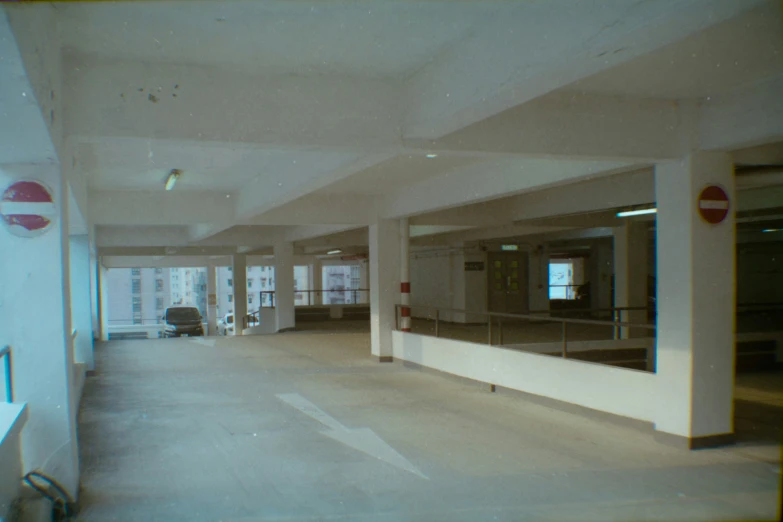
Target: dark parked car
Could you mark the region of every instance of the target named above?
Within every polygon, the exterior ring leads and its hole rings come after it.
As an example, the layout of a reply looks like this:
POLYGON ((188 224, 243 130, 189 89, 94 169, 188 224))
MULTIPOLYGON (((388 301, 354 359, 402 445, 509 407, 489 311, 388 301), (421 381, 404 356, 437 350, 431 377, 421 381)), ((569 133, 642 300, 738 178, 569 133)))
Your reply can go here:
POLYGON ((203 318, 197 308, 193 307, 171 307, 166 310, 166 314, 162 317, 165 322, 164 337, 179 337, 183 335, 194 336, 204 336, 204 331, 202 322, 203 318))

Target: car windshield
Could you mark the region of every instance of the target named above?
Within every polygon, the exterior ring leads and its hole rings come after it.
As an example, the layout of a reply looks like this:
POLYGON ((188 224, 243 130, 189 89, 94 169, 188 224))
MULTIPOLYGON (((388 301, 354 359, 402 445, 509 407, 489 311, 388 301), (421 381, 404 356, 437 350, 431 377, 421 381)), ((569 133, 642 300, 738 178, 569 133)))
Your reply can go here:
POLYGON ((200 315, 196 308, 175 308, 167 310, 167 320, 171 321, 194 320, 199 319, 200 315))

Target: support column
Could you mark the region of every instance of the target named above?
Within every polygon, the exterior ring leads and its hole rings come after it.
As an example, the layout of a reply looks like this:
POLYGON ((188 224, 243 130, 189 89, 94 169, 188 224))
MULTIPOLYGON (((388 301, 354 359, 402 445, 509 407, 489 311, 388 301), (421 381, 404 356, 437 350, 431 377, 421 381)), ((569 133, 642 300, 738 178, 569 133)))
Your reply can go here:
POLYGON ((89 248, 90 261, 89 265, 91 316, 91 335, 94 341, 100 340, 100 322, 99 299, 98 295, 100 290, 99 283, 97 248, 95 242, 95 227, 90 227, 89 248))
POLYGON ((610 240, 601 240, 592 246, 591 251, 591 263, 592 269, 590 279, 590 304, 591 308, 607 311, 597 313, 598 318, 611 320, 613 317, 611 312, 607 310, 613 306, 612 285, 612 280, 614 269, 613 249, 610 240))
POLYGON ((400 287, 400 226, 398 220, 381 220, 369 227, 370 288, 371 328, 371 354, 382 362, 391 362, 393 358, 392 332, 395 327, 396 309, 396 302, 400 287))
POLYGON ((323 297, 322 293, 323 285, 323 279, 322 260, 315 258, 311 267, 311 291, 312 289, 310 301, 312 305, 316 305, 319 306, 323 304, 323 297))
POLYGON ((206 266, 207 276, 207 310, 208 332, 209 337, 218 335, 217 324, 218 319, 217 314, 217 268, 213 266, 206 266))
POLYGON ((411 292, 410 279, 410 258, 409 249, 410 233, 409 220, 405 218, 400 220, 400 253, 401 294, 400 325, 400 330, 404 332, 411 332, 411 327, 410 290, 411 292))
MULTIPOLYGON (((647 297, 647 230, 649 226, 646 221, 629 221, 624 226, 614 228, 614 249, 615 293, 614 306, 618 308, 633 307, 646 307, 647 297)), ((619 316, 623 322, 640 323, 646 323, 647 315, 645 310, 637 311, 621 311, 619 316)), ((625 339, 645 336, 646 330, 627 328, 620 328, 620 338, 625 339)))
POLYGON ((75 361, 86 364, 87 371, 95 370, 92 325, 92 311, 90 290, 91 284, 90 261, 90 250, 89 237, 85 235, 77 235, 69 238, 70 265, 71 311, 73 329, 77 331, 77 335, 74 341, 75 361))
POLYGON ((538 244, 529 254, 529 268, 528 277, 529 299, 529 311, 548 311, 550 306, 548 282, 549 274, 549 269, 548 248, 542 244, 538 244))
POLYGON ((276 327, 278 332, 295 329, 294 280, 294 268, 293 243, 279 243, 274 246, 275 266, 275 301, 276 327))
MULTIPOLYGON (((79 469, 75 411, 73 407, 73 355, 71 337, 70 288, 67 192, 58 163, 34 164, 0 166, 0 193, 15 182, 34 180, 46 186, 51 193, 53 204, 27 202, 40 208, 51 222, 46 230, 32 235, 17 228, 18 235, 11 234, 11 226, 0 219, 0 344, 12 346, 14 401, 28 404, 30 415, 21 437, 24 471, 39 469, 61 483, 74 498, 78 495, 79 469)), ((8 216, 13 210, 4 204, 3 213, 8 216)))
POLYGON ((669 435, 689 448, 694 448, 724 444, 733 441, 733 411, 735 308, 735 235, 734 212, 735 206, 733 165, 729 154, 714 152, 696 152, 679 162, 656 165, 655 181, 658 210, 657 219, 657 285, 658 318, 657 355, 658 407, 656 429, 669 435), (729 196, 729 214, 721 224, 713 225, 703 220, 699 214, 697 201, 700 193, 707 185, 720 185, 729 196))
POLYGON ((244 319, 247 314, 247 263, 245 254, 234 254, 232 262, 233 293, 234 297, 234 331, 236 336, 243 336, 243 329, 244 319))
POLYGON ((109 340, 108 285, 107 271, 108 269, 103 266, 100 259, 98 259, 97 267, 98 287, 98 306, 100 327, 99 329, 101 341, 107 341, 109 340))

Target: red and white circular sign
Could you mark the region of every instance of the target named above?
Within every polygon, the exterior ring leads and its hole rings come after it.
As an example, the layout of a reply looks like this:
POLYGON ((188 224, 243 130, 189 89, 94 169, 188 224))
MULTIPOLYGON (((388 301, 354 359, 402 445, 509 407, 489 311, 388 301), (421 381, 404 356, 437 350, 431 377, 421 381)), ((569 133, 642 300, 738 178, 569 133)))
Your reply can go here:
POLYGON ((729 212, 729 199, 725 191, 720 187, 716 185, 709 185, 701 191, 698 201, 698 207, 701 217, 707 222, 711 224, 716 224, 720 223, 725 219, 729 212))
POLYGON ((42 183, 35 181, 17 181, 11 185, 4 191, 0 200, 0 216, 11 233, 17 236, 29 238, 39 236, 45 233, 52 225, 56 216, 56 207, 50 190, 42 183))

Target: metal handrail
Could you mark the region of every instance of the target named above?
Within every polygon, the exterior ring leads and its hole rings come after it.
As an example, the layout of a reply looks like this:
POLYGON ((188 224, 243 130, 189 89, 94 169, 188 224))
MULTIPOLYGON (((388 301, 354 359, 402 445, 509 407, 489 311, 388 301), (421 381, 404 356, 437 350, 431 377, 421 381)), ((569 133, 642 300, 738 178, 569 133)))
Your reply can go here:
POLYGON ((488 345, 493 346, 493 317, 498 318, 498 337, 502 345, 503 333, 502 328, 503 324, 502 319, 520 319, 535 322, 553 322, 562 324, 562 347, 561 351, 563 359, 568 357, 567 336, 567 324, 578 324, 610 326, 616 328, 640 328, 650 330, 657 330, 655 325, 617 321, 611 321, 580 319, 546 316, 537 316, 526 314, 512 314, 499 312, 475 311, 424 306, 405 306, 399 304, 395 306, 395 329, 399 331, 399 320, 400 310, 404 307, 435 312, 435 337, 439 336, 440 312, 447 312, 468 315, 482 315, 488 317, 488 345))
POLYGON ((5 369, 5 374, 6 402, 11 403, 13 402, 12 368, 12 361, 11 346, 5 346, 0 349, 0 359, 4 357, 5 361, 4 367, 5 369))
MULTIPOLYGON (((370 292, 370 289, 365 289, 361 288, 357 289, 352 289, 348 289, 338 290, 334 289, 328 290, 321 289, 313 290, 315 289, 305 290, 294 290, 294 295, 306 293, 308 296, 307 306, 315 305, 314 300, 310 297, 314 294, 336 294, 342 294, 349 293, 353 295, 354 304, 359 304, 356 303, 359 292, 370 292)), ((268 291, 261 291, 260 294, 261 308, 275 308, 275 298, 276 290, 270 290, 268 291), (263 304, 263 295, 267 294, 271 296, 271 304, 267 306, 263 304)))

